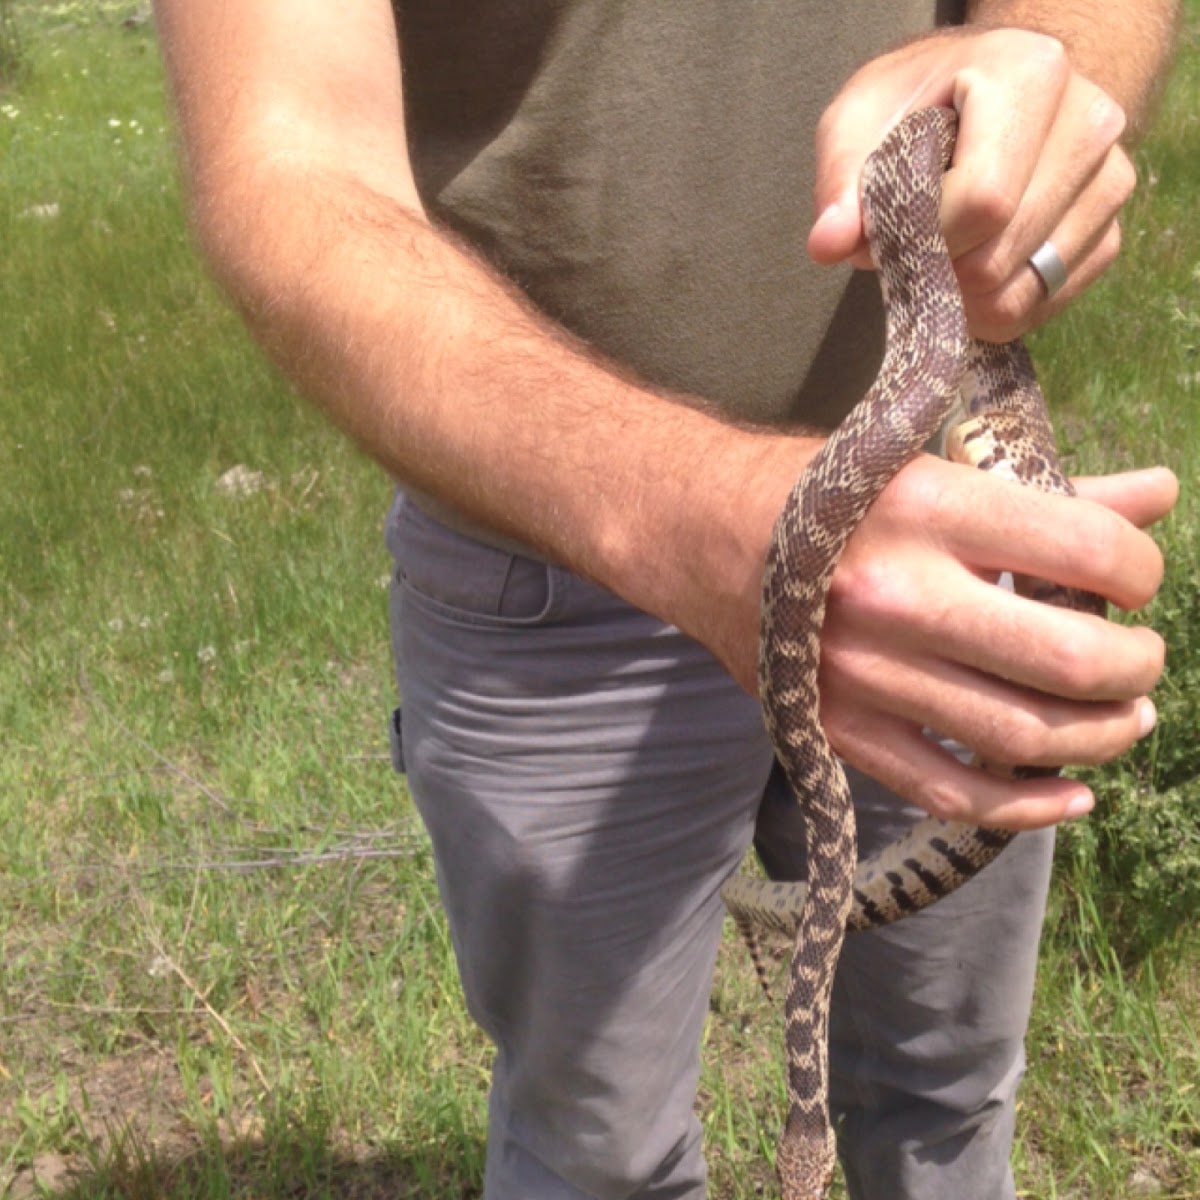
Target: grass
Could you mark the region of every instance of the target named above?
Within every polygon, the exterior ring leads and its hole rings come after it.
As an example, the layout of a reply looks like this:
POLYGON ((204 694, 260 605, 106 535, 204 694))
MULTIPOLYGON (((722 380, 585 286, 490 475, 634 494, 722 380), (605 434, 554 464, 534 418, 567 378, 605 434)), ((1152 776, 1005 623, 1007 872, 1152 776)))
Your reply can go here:
MULTIPOLYGON (((7 435, 0 443, 0 620, 6 647, 0 667, 0 1194, 69 1197, 459 1197, 479 1194, 489 1050, 464 1016, 424 835, 386 759, 385 715, 392 704, 380 526, 387 486, 265 367, 200 273, 183 230, 151 29, 134 21, 135 4, 17 4, 24 60, 19 85, 0 92, 0 311, 5 318, 0 390, 7 435)), ((1193 740, 1197 675, 1196 387, 1200 387, 1200 222, 1193 191, 1200 154, 1200 54, 1188 44, 1157 134, 1142 156, 1143 194, 1132 207, 1121 267, 1035 345, 1073 466, 1091 470, 1165 459, 1185 478, 1185 498, 1160 533, 1172 572, 1152 616, 1172 645, 1159 734, 1095 781, 1107 811, 1064 840, 1043 956, 1016 1166, 1023 1195, 1093 1200, 1119 1196, 1200 1197, 1200 943, 1191 920, 1200 865, 1200 798, 1193 740)), ((768 1160, 783 1101, 776 1023, 732 939, 721 954, 701 1094, 716 1199, 737 1200, 773 1190, 768 1160)))

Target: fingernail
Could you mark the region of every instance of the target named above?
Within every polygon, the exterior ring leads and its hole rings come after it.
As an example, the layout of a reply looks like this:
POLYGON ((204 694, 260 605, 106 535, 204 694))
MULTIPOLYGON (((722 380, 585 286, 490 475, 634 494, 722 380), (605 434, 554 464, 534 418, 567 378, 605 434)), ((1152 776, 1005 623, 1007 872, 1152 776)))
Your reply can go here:
POLYGON ((814 221, 810 236, 817 234, 827 226, 836 226, 843 208, 843 200, 835 200, 822 209, 814 221))
POLYGON ((1068 802, 1064 814, 1064 819, 1075 819, 1083 816, 1090 812, 1094 805, 1094 797, 1089 793, 1085 792, 1075 796, 1068 802))
POLYGON ((854 211, 857 201, 857 191, 853 189, 845 191, 825 206, 819 213, 813 225, 814 230, 830 225, 836 226, 845 219, 845 213, 854 211))
POLYGON ((1157 721, 1157 711, 1153 702, 1147 698, 1141 702, 1139 714, 1139 736, 1143 738, 1149 734, 1155 728, 1157 721))

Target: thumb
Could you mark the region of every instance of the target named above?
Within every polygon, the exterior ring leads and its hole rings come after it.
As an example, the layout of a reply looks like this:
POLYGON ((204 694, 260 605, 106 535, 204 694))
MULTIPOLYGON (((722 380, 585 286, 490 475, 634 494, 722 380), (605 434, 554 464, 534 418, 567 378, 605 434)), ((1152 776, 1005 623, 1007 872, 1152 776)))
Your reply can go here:
MULTIPOLYGON (((850 258, 865 245, 856 179, 852 185, 834 193, 831 199, 823 200, 818 193, 816 201, 817 215, 807 240, 807 250, 812 260, 823 265, 831 265, 850 258)), ((855 265, 868 265, 857 260, 855 265)))
POLYGON ((839 105, 828 111, 818 128, 816 139, 814 202, 816 216, 807 241, 807 252, 816 263, 830 265, 847 260, 861 268, 872 268, 863 226, 859 187, 864 164, 881 140, 881 123, 875 114, 860 113, 865 119, 849 120, 839 105))
POLYGON ((859 268, 872 268, 863 227, 859 189, 864 164, 892 127, 913 109, 929 104, 947 104, 952 102, 959 37, 950 38, 940 30, 869 63, 854 74, 821 116, 816 130, 814 199, 816 216, 808 238, 807 251, 814 261, 826 265, 848 260, 859 268), (943 65, 937 72, 929 69, 941 61, 943 65))

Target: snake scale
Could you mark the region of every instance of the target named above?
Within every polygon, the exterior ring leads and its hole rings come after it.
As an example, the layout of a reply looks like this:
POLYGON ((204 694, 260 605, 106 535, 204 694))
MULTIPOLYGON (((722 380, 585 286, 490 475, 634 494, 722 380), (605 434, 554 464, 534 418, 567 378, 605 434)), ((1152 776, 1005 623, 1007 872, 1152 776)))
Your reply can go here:
MULTIPOLYGON (((861 184, 864 224, 883 287, 887 316, 886 353, 876 382, 800 476, 777 521, 764 575, 759 663, 759 689, 771 742, 805 816, 808 880, 783 884, 739 874, 724 889, 725 902, 754 951, 757 929, 779 930, 795 939, 785 1006, 788 1112, 776 1157, 784 1200, 824 1200, 835 1165, 834 1136, 828 1113, 828 1017, 833 976, 845 932, 885 924, 934 902, 974 875, 1001 852, 1014 835, 927 818, 874 858, 857 865, 854 816, 846 777, 819 724, 819 641, 830 579, 847 540, 887 482, 961 410, 964 420, 950 436, 950 455, 1054 493, 1073 492, 1057 463, 1052 430, 1030 360, 1021 344, 991 345, 970 339, 950 257, 939 229, 940 182, 952 156, 957 122, 952 110, 926 108, 898 124, 866 163, 861 184)), ((1098 599, 1031 580, 1018 580, 1022 594, 1074 608, 1103 612, 1098 599)))

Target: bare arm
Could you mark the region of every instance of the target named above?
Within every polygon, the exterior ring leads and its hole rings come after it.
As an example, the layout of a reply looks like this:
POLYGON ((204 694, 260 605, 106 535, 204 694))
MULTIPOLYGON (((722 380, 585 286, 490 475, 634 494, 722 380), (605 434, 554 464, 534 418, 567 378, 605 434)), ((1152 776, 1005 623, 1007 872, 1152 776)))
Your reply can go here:
POLYGON ((250 328, 294 380, 396 478, 416 485, 486 525, 513 534, 694 633, 731 661, 735 652, 704 617, 752 585, 762 545, 747 545, 743 530, 730 528, 730 514, 759 504, 759 525, 767 531, 788 485, 817 442, 766 437, 731 428, 692 406, 660 396, 602 364, 541 315, 422 213, 406 152, 399 61, 390 7, 383 1, 333 7, 322 0, 167 0, 159 4, 163 41, 180 119, 196 224, 211 265, 242 310, 250 328), (702 485, 693 466, 708 463, 702 485))
MULTIPOLYGON (((702 641, 752 690, 762 565, 776 513, 818 440, 728 426, 691 399, 659 395, 574 343, 423 214, 409 165, 394 27, 387 0, 332 7, 323 0, 158 0, 157 11, 180 124, 195 222, 206 256, 260 341, 294 380, 396 478, 424 488, 477 520, 516 535, 702 641)), ((853 762, 935 811, 1021 827, 1059 820, 1084 789, 1069 780, 1002 781, 976 778, 950 758, 930 760, 912 713, 999 761, 1019 737, 1021 762, 1092 761, 1119 753, 1144 729, 1145 693, 1161 671, 1162 644, 1152 633, 1044 611, 1017 622, 1007 595, 981 582, 979 571, 1009 567, 1101 593, 1124 606, 1142 605, 1156 589, 1162 563, 1152 542, 1135 528, 1169 508, 1175 486, 1168 475, 1136 476, 1108 490, 1105 507, 1028 495, 1001 519, 979 521, 973 513, 999 513, 993 481, 925 459, 902 471, 854 538, 831 605, 823 715, 835 743, 853 762)))

